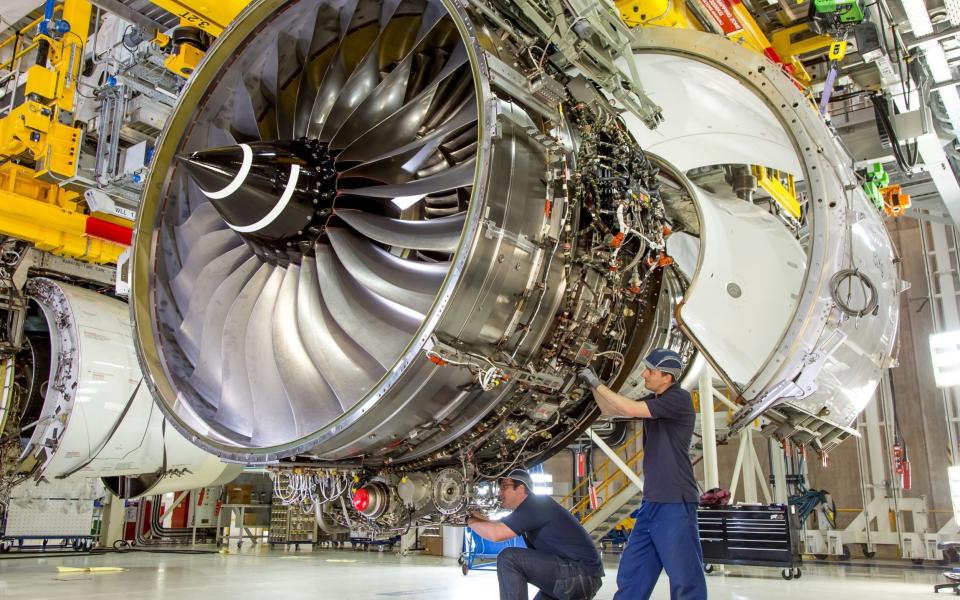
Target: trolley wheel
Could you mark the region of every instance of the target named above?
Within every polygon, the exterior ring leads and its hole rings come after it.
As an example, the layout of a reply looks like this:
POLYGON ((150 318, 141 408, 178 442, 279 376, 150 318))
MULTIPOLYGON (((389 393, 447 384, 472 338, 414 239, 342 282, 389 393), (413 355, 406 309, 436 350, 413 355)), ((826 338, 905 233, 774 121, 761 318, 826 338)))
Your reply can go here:
POLYGON ((783 579, 788 581, 792 579, 793 579, 793 574, 792 569, 786 568, 781 570, 781 575, 783 579))
POLYGON ((814 557, 818 560, 826 560, 828 556, 827 554, 814 554, 814 557))
POLYGON ((793 571, 793 579, 797 579, 801 578, 802 574, 800 567, 795 567, 793 571))
POLYGON ((870 551, 868 545, 866 544, 861 544, 861 546, 862 552, 865 558, 873 558, 877 555, 875 551, 870 551))
POLYGON ((704 564, 703 569, 704 573, 709 574, 713 572, 715 567, 711 564, 704 564))
POLYGON ((912 564, 919 566, 924 564, 924 559, 920 558, 913 558, 915 559, 911 559, 912 564))
POLYGON ((461 564, 461 570, 463 575, 465 576, 468 574, 469 570, 469 566, 465 562, 461 564))
POLYGON ((844 561, 849 561, 851 558, 851 554, 850 549, 848 545, 843 545, 842 548, 842 554, 839 558, 844 561))

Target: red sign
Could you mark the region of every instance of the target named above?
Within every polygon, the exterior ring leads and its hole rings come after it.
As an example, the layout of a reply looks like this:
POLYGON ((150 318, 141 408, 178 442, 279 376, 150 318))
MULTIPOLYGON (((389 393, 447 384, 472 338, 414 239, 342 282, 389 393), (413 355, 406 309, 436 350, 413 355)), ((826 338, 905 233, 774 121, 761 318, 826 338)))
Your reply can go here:
POLYGON ((728 0, 700 0, 701 4, 710 15, 714 21, 722 30, 725 36, 741 31, 743 27, 733 13, 728 0))

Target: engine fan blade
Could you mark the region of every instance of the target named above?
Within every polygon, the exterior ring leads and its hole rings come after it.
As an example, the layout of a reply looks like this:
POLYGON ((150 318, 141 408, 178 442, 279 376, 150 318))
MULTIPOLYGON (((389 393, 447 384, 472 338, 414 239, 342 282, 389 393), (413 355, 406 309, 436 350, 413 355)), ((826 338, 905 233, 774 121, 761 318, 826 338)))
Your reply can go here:
POLYGON ((331 227, 325 231, 340 261, 348 273, 362 285, 374 293, 423 315, 427 314, 446 276, 450 263, 421 263, 397 257, 358 237, 347 230, 331 227))
POLYGON ((353 210, 337 210, 336 215, 358 232, 371 239, 395 247, 434 251, 449 252, 455 251, 458 244, 465 220, 465 213, 443 218, 426 221, 404 221, 353 210))

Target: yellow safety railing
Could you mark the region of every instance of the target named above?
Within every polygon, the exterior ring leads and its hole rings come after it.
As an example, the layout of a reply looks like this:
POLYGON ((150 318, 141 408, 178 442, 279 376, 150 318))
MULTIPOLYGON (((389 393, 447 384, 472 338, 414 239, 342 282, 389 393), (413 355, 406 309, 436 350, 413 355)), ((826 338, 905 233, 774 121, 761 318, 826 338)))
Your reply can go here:
MULTIPOLYGON (((624 472, 608 458, 599 467, 594 469, 592 478, 586 478, 559 501, 562 505, 582 522, 600 510, 616 493, 608 493, 613 487, 618 490, 630 484, 630 480, 624 472), (589 487, 592 481, 601 481, 594 487, 597 498, 602 500, 595 509, 590 507, 590 500, 589 487)), ((640 437, 642 431, 638 431, 623 444, 617 453, 628 467, 634 470, 634 466, 642 459, 643 453, 642 449, 629 455, 629 449, 634 441, 640 437)))
MULTIPOLYGON (((24 48, 20 48, 21 42, 27 38, 30 31, 35 30, 44 17, 40 16, 3 41, 0 41, 0 51, 12 43, 15 43, 11 59, 5 63, 0 64, 0 71, 12 68, 16 61, 37 47, 37 42, 32 42, 24 48)), ((60 8, 58 5, 54 12, 59 12, 60 8)))

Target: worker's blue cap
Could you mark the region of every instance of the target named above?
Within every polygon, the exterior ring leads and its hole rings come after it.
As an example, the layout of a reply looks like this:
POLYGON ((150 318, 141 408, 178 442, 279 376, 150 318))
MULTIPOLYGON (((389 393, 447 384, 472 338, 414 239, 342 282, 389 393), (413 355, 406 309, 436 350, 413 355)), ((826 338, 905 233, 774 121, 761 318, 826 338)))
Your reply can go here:
POLYGON ((533 482, 530 473, 526 470, 517 468, 512 470, 500 479, 509 479, 521 483, 526 486, 528 492, 533 492, 533 482))
POLYGON ((682 360, 679 354, 672 350, 664 348, 656 348, 648 354, 644 361, 645 366, 650 369, 668 373, 673 376, 674 381, 678 380, 682 374, 683 364, 682 360))

